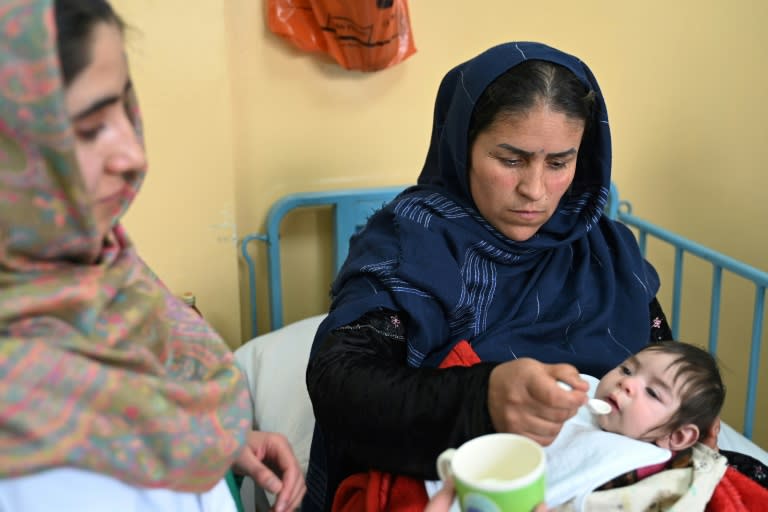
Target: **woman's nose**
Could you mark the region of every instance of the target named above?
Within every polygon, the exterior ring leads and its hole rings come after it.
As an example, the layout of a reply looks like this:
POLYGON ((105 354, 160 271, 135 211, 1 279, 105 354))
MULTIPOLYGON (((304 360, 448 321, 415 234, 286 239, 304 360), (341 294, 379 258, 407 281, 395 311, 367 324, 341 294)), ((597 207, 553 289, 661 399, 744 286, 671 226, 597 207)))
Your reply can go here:
POLYGON ((532 201, 537 201, 543 198, 545 194, 543 163, 533 162, 525 171, 520 174, 520 180, 517 189, 520 194, 532 201))
POLYGON ((115 141, 112 152, 107 161, 107 170, 112 173, 119 174, 129 172, 144 172, 147 166, 146 155, 135 129, 127 115, 120 123, 118 130, 118 136, 115 141))

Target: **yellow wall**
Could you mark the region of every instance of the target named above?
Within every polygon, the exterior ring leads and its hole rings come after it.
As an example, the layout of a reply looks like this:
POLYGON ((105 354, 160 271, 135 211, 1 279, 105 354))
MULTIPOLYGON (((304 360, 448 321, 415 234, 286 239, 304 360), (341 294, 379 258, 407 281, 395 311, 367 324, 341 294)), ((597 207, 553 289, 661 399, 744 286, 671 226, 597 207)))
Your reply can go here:
MULTIPOLYGON (((130 36, 131 57, 146 120, 152 174, 127 223, 145 256, 174 290, 195 290, 206 314, 233 345, 246 338, 244 273, 229 237, 235 220, 237 235, 262 230, 267 208, 279 196, 295 191, 410 183, 417 177, 428 145, 434 95, 445 70, 491 45, 513 39, 543 41, 583 57, 596 74, 606 96, 614 137, 614 178, 624 198, 632 200, 636 213, 765 270, 768 239, 763 226, 768 215, 768 178, 761 152, 768 138, 768 105, 763 97, 768 87, 768 34, 761 27, 768 14, 767 2, 702 0, 633 2, 593 1, 511 2, 507 0, 476 2, 417 0, 409 2, 418 52, 399 66, 374 74, 349 73, 321 58, 297 52, 266 29, 263 2, 254 0, 182 1, 118 0, 115 5, 140 32, 130 36)), ((315 249, 315 232, 328 226, 324 214, 296 215, 286 222, 286 241, 301 254, 285 257, 288 321, 322 311, 327 306, 328 254, 315 249)), ((739 394, 754 292, 735 279, 726 279, 727 298, 721 330, 722 356, 725 376, 734 396, 739 394)), ((697 284, 685 292, 681 338, 704 343, 708 285, 697 284)), ((663 275, 662 302, 671 311, 669 257, 652 246, 650 256, 663 275)), ((724 417, 738 428, 741 424, 740 403, 731 399, 724 417)), ((698 281, 709 278, 709 270, 688 262, 686 270, 698 281)), ((768 432, 764 415, 756 427, 756 440, 768 447, 768 432)), ((759 410, 768 410, 768 379, 762 379, 759 410)), ((763 374, 768 365, 763 351, 763 374)))
POLYGON ((178 294, 189 290, 196 294, 199 308, 232 346, 240 345, 238 285, 234 194, 235 182, 233 146, 234 130, 229 67, 227 57, 229 49, 223 6, 216 2, 196 2, 193 10, 186 1, 114 0, 114 7, 131 27, 126 34, 134 84, 139 96, 149 160, 149 172, 141 192, 126 218, 126 224, 141 254, 171 290, 178 294))

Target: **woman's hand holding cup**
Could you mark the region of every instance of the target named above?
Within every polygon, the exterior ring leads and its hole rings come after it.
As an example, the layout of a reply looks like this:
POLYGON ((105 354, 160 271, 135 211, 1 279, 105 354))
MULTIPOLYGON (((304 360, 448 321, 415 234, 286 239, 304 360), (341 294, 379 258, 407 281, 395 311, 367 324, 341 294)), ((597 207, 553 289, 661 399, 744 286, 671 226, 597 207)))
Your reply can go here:
POLYGON ((437 469, 441 479, 446 483, 444 489, 434 496, 427 509, 430 512, 442 512, 450 509, 452 491, 451 486, 455 484, 456 494, 462 511, 495 512, 531 512, 544 502, 545 484, 545 457, 543 449, 538 443, 517 434, 499 433, 482 436, 468 441, 457 449, 447 449, 437 459, 437 469))

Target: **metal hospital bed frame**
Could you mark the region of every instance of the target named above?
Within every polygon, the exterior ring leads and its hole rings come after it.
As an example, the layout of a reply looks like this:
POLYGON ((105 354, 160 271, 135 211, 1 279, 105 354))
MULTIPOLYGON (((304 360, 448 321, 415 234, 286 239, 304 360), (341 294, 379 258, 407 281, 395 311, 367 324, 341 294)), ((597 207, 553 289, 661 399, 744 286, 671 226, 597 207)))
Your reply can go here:
MULTIPOLYGON (((649 236, 666 243, 674 249, 674 274, 670 320, 673 336, 677 339, 679 331, 684 256, 688 254, 711 264, 712 272, 708 348, 712 354, 717 352, 723 270, 754 283, 755 293, 743 435, 751 440, 753 432, 765 305, 765 292, 768 285, 768 272, 763 271, 664 229, 634 215, 630 202, 620 200, 617 188, 612 185, 607 212, 609 217, 620 221, 636 230, 641 251, 645 255, 649 236)), ((406 187, 401 186, 290 194, 277 201, 268 212, 265 234, 248 234, 241 241, 241 253, 247 266, 251 335, 257 335, 257 316, 255 263, 248 251, 248 245, 254 240, 267 243, 268 259, 268 279, 271 331, 283 326, 282 293, 280 251, 280 224, 288 213, 297 208, 325 206, 333 208, 334 249, 333 268, 335 275, 346 258, 349 238, 364 225, 371 213, 393 198, 406 187)))

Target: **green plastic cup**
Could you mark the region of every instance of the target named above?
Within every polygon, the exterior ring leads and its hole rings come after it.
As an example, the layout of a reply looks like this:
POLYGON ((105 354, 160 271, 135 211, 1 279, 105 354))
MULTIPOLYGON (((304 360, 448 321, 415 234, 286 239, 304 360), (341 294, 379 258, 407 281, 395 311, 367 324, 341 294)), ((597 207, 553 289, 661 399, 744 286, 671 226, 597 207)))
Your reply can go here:
POLYGON ((437 465, 438 473, 442 480, 453 478, 459 503, 463 512, 530 512, 538 505, 544 502, 545 490, 545 453, 540 445, 526 437, 515 434, 499 433, 479 437, 466 442, 457 449, 447 449, 438 458, 437 465))

